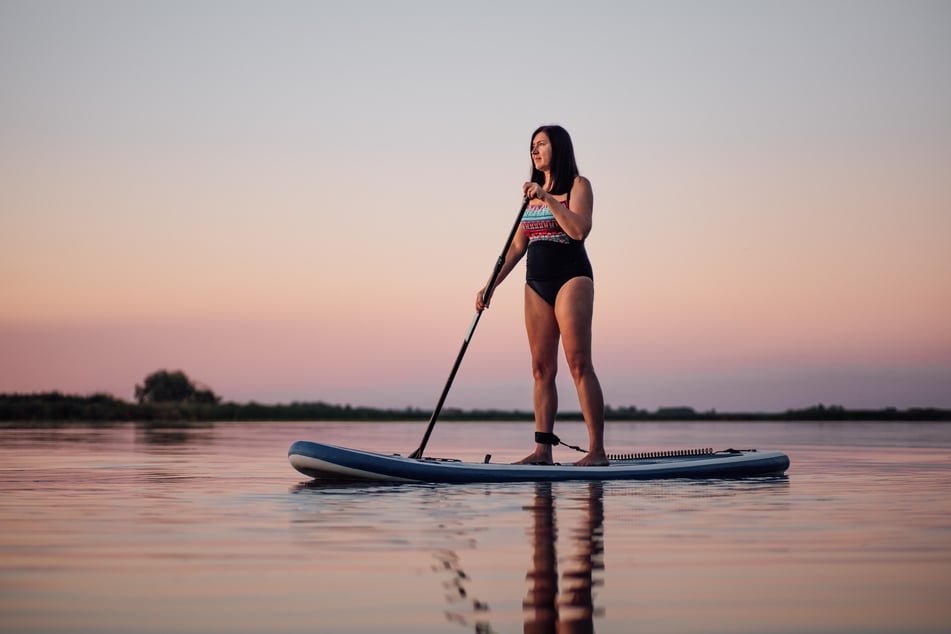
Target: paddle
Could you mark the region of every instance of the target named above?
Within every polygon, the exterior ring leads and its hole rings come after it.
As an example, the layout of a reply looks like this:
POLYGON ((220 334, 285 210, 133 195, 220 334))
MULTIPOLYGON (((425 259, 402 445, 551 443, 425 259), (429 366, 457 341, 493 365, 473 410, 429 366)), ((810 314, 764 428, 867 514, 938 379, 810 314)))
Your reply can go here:
MULTIPOLYGON (((419 459, 423 458, 423 452, 427 444, 462 360, 482 313, 484 309, 476 311, 445 385, 430 419, 429 423, 420 445, 409 457, 419 459)), ((503 266, 507 252, 520 226, 521 220, 529 201, 528 197, 525 197, 502 251, 497 260, 482 298, 483 306, 487 305, 492 294, 494 285, 503 266)))

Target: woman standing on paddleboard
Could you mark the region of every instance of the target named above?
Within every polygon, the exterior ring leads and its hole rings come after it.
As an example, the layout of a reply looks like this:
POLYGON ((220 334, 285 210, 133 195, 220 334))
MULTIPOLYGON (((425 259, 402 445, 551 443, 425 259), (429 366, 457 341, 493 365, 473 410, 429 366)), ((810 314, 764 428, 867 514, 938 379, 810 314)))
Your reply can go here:
MULTIPOLYGON (((602 389, 592 365, 591 342, 594 289, 592 268, 583 244, 592 227, 593 194, 590 182, 579 174, 569 133, 561 125, 540 126, 531 137, 531 179, 521 187, 529 202, 521 221, 521 230, 517 232, 506 253, 503 265, 492 290, 499 285, 526 253, 525 319, 534 377, 533 395, 536 431, 536 449, 519 463, 552 463, 552 445, 558 443, 553 431, 558 402, 556 384, 557 356, 560 339, 575 386, 589 435, 588 454, 575 464, 582 466, 602 466, 608 464, 604 446, 604 409, 602 389)), ((484 287, 477 296, 476 309, 480 311, 487 307, 482 298, 491 296, 484 287)))

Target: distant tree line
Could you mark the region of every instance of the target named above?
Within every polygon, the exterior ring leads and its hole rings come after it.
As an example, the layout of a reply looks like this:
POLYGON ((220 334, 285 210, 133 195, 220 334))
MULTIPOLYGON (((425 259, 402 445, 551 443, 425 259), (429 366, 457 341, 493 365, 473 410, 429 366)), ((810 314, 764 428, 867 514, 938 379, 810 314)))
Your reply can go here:
POLYGON ((714 410, 699 412, 689 407, 674 407, 660 408, 653 412, 632 407, 620 408, 606 407, 605 420, 637 420, 718 421, 897 421, 951 421, 951 410, 936 408, 923 407, 900 410, 893 407, 877 409, 848 409, 838 405, 827 406, 820 404, 806 408, 787 410, 783 412, 718 412, 714 410))
MULTIPOLYGON (((128 402, 107 394, 96 394, 89 396, 67 395, 56 392, 25 394, 0 394, 0 422, 164 422, 265 421, 426 421, 432 412, 418 408, 386 409, 329 404, 322 401, 269 405, 252 402, 243 404, 224 401, 210 389, 194 382, 183 372, 162 370, 150 374, 141 385, 135 385, 135 402, 128 402)), ((847 409, 838 405, 826 406, 820 404, 809 408, 788 410, 782 413, 700 412, 688 407, 668 407, 650 411, 633 407, 606 407, 605 419, 609 421, 951 421, 951 410, 932 408, 847 409)), ((491 421, 533 420, 532 412, 497 409, 474 410, 447 408, 440 413, 440 420, 491 421)), ((559 413, 560 420, 583 420, 580 412, 559 413)))
MULTIPOLYGON (((0 394, 0 421, 17 422, 58 422, 62 421, 89 422, 231 421, 426 421, 432 413, 417 408, 389 409, 329 404, 321 401, 271 405, 252 402, 243 404, 230 402, 205 403, 184 401, 170 402, 128 402, 106 394, 96 394, 89 396, 67 395, 57 392, 29 394, 0 394)), ((532 420, 533 414, 522 411, 482 410, 470 411, 446 407, 441 413, 440 420, 532 420)))

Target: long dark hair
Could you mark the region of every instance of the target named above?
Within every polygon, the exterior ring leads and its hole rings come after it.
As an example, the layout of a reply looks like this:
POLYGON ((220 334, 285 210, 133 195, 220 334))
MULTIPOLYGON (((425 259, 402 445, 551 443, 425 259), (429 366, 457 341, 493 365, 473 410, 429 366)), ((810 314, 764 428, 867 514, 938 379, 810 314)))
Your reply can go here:
MULTIPOLYGON (((532 133, 531 142, 541 132, 545 132, 550 140, 552 150, 551 171, 552 180, 550 194, 561 195, 569 192, 579 172, 574 155, 573 146, 570 136, 564 128, 558 125, 542 125, 532 133)), ((545 185, 545 177, 543 173, 535 168, 532 161, 530 180, 543 186, 545 185)))

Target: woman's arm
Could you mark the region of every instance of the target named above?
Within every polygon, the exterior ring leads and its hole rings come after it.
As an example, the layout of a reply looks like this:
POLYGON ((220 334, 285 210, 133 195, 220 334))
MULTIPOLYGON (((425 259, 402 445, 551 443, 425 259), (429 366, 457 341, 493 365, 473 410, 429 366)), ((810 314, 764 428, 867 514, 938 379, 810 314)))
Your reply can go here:
POLYGON ((526 183, 524 190, 527 195, 539 199, 547 205, 558 223, 568 236, 575 240, 584 240, 590 232, 592 227, 593 195, 591 185, 587 178, 578 175, 573 184, 570 194, 571 208, 566 207, 564 203, 557 200, 548 192, 536 183, 526 183))
MULTIPOLYGON (((493 287, 488 294, 489 300, 494 291, 514 268, 524 255, 527 249, 528 243, 528 239, 523 230, 519 229, 512 241, 506 253, 504 261, 493 287)), ((490 302, 483 303, 483 298, 486 292, 486 287, 483 287, 478 293, 476 301, 476 310, 480 311, 488 307, 490 302)))

